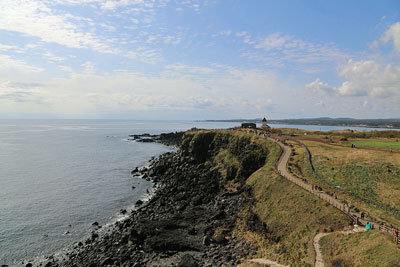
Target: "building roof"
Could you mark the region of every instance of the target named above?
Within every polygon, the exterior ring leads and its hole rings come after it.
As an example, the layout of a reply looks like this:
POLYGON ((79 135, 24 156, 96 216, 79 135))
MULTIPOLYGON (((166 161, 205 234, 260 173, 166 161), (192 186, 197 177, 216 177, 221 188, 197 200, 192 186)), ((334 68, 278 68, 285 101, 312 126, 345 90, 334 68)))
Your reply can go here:
POLYGON ((264 117, 262 121, 262 122, 266 122, 267 121, 265 117, 264 117))

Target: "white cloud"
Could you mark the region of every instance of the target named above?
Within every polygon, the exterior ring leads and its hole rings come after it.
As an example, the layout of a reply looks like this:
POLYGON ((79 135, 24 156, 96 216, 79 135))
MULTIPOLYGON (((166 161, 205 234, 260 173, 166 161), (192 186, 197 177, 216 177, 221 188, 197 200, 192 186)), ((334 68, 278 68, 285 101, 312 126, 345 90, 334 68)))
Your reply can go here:
POLYGON ((86 62, 81 65, 84 69, 84 73, 91 74, 95 73, 96 72, 96 68, 93 62, 88 61, 86 62))
POLYGON ((368 96, 374 98, 388 99, 391 101, 400 101, 400 67, 389 64, 384 66, 374 61, 357 61, 349 60, 348 63, 340 67, 338 74, 346 80, 339 87, 334 87, 322 82, 318 79, 311 83, 306 85, 307 88, 330 94, 334 93, 339 96, 368 96))
MULTIPOLYGON (((117 0, 119 1, 113 0, 106 0, 105 2, 101 2, 101 8, 104 9, 115 10, 116 8, 133 5, 143 4, 145 5, 144 1, 142 0, 117 0)), ((146 7, 150 7, 152 6, 148 6, 146 7)))
POLYGON ((4 55, 0 54, 0 70, 4 73, 20 72, 21 73, 35 73, 43 71, 44 70, 38 67, 29 65, 22 60, 17 59, 10 57, 12 56, 4 55))
POLYGON ((162 61, 162 57, 158 51, 154 49, 149 49, 145 47, 140 47, 133 51, 134 50, 128 51, 128 52, 124 55, 131 59, 136 59, 142 62, 148 63, 149 64, 153 64, 158 63, 162 61))
POLYGON ((390 41, 393 41, 393 45, 396 51, 400 52, 400 22, 398 22, 393 24, 392 24, 386 32, 385 30, 385 32, 381 39, 381 42, 385 44, 390 41))
MULTIPOLYGON (((260 48, 266 50, 276 49, 280 49, 284 47, 286 44, 286 47, 291 47, 295 45, 292 41, 292 43, 288 43, 286 42, 293 38, 287 35, 283 35, 279 33, 274 33, 269 35, 265 38, 265 39, 254 46, 255 48, 260 49, 260 48)), ((244 41, 247 43, 249 42, 244 41)))
POLYGON ((47 51, 47 52, 43 54, 46 58, 47 57, 50 62, 58 62, 65 61, 65 58, 61 57, 55 55, 49 51, 47 51))
MULTIPOLYGON (((77 114, 83 115, 104 112, 108 114, 115 112, 148 111, 194 111, 204 110, 203 117, 210 116, 208 114, 235 116, 247 116, 256 113, 264 113, 273 106, 272 92, 279 87, 279 94, 282 94, 282 88, 286 88, 285 83, 262 71, 252 70, 240 70, 227 66, 223 66, 211 68, 178 64, 165 66, 166 72, 170 72, 174 75, 163 74, 156 76, 122 70, 117 72, 96 74, 93 62, 87 62, 82 65, 85 69, 84 71, 70 73, 67 78, 51 78, 43 77, 31 78, 37 85, 33 85, 29 88, 20 83, 18 87, 12 88, 8 84, 7 88, 0 100, 0 112, 9 114, 10 101, 14 101, 14 112, 24 112, 29 110, 33 113, 39 110, 43 114, 62 114, 66 115, 77 114)), ((63 71, 72 72, 71 67, 59 66, 63 71)), ((22 77, 14 77, 16 82, 22 77)))
POLYGON ((67 15, 55 15, 50 8, 46 6, 43 2, 32 0, 2 0, 0 12, 0 29, 10 31, 19 32, 40 38, 44 42, 61 44, 61 45, 73 48, 90 48, 97 51, 109 53, 113 52, 108 45, 102 42, 100 38, 91 33, 83 31, 76 25, 69 21, 67 15))
POLYGON ((236 32, 236 37, 240 37, 248 35, 248 32, 244 31, 241 32, 237 33, 236 32))
POLYGON ((131 18, 131 21, 136 24, 140 23, 139 22, 139 20, 135 18, 131 18))
POLYGON ((18 47, 10 45, 6 45, 0 44, 0 52, 4 52, 10 50, 14 50, 18 49, 18 47))
POLYGON ((248 52, 241 54, 250 59, 257 59, 257 62, 264 58, 264 61, 269 63, 274 62, 273 65, 283 65, 284 62, 294 62, 302 65, 307 64, 314 63, 333 62, 338 63, 348 59, 350 56, 344 53, 331 44, 321 43, 314 43, 302 40, 286 34, 278 33, 273 33, 264 38, 257 40, 253 38, 246 32, 243 32, 235 35, 243 38, 243 42, 253 46, 257 50, 264 50, 264 53, 258 53, 248 52))
POLYGON ((60 65, 59 67, 62 71, 69 72, 73 72, 72 68, 68 66, 60 65))
POLYGON ((182 72, 186 72, 200 74, 207 74, 215 72, 215 70, 211 68, 205 67, 200 67, 188 66, 184 64, 180 63, 178 64, 172 65, 168 65, 164 66, 166 69, 171 70, 182 72))
POLYGON ((44 85, 41 84, 33 83, 17 83, 9 81, 0 82, 0 100, 4 100, 8 102, 32 102, 41 103, 41 98, 38 92, 38 88, 44 85))
POLYGON ((226 36, 230 36, 232 32, 231 30, 226 30, 222 31, 218 34, 226 36))
POLYGON ((333 95, 335 92, 334 88, 330 86, 326 83, 321 82, 320 79, 316 79, 316 80, 306 85, 307 90, 308 89, 312 89, 315 92, 323 94, 333 95))

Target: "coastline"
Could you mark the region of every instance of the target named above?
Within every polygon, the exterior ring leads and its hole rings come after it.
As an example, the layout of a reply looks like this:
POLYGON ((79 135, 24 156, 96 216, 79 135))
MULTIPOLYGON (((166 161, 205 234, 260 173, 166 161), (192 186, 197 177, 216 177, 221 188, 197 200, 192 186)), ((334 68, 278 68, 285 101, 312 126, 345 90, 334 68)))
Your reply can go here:
MULTIPOLYGON (((139 208, 135 203, 138 201, 146 203, 154 196, 158 188, 150 179, 145 179, 142 174, 135 174, 131 173, 133 178, 145 180, 146 183, 151 183, 151 187, 145 188, 147 193, 141 194, 140 198, 127 205, 121 206, 109 217, 101 224, 95 220, 90 223, 78 240, 74 241, 70 244, 58 249, 53 252, 32 256, 28 256, 21 259, 16 259, 10 262, 0 262, 0 266, 25 266, 31 264, 34 266, 43 266, 50 261, 54 260, 61 262, 65 260, 71 252, 77 249, 77 245, 84 242, 92 237, 94 233, 98 238, 102 238, 114 230, 116 223, 122 222, 130 217, 130 214, 139 208)), ((169 134, 163 134, 161 135, 151 135, 152 138, 156 138, 155 142, 165 146, 176 147, 176 142, 173 140, 169 140, 169 134)), ((138 166, 132 167, 136 169, 148 169, 150 163, 158 156, 152 156, 151 159, 138 166)), ((131 142, 133 141, 137 142, 139 140, 134 140, 126 137, 125 141, 131 142)), ((69 230, 62 235, 70 235, 69 230)), ((135 185, 132 185, 132 191, 136 190, 135 185)), ((142 136, 140 133, 135 136, 142 136)), ((146 137, 148 134, 144 134, 146 137)))
MULTIPOLYGON (((207 163, 199 151, 192 151, 186 147, 181 148, 176 152, 168 152, 155 159, 151 160, 149 168, 137 169, 134 173, 141 173, 144 178, 152 181, 157 189, 152 197, 145 203, 136 203, 139 207, 131 213, 127 219, 116 222, 109 232, 102 236, 95 232, 84 242, 77 243, 65 259, 58 259, 50 256, 48 262, 43 262, 42 266, 150 266, 206 266, 235 265, 240 263, 242 258, 255 250, 248 241, 240 240, 232 235, 239 211, 244 205, 248 205, 251 198, 248 188, 243 184, 232 191, 226 189, 221 182, 220 174, 213 164, 207 163)), ((255 227, 262 228, 257 220, 254 221, 255 227)))
MULTIPOLYGON (((134 203, 129 204, 131 205, 126 206, 122 206, 110 217, 108 219, 106 223, 102 225, 97 222, 98 221, 93 221, 91 227, 87 229, 83 236, 77 241, 50 254, 38 255, 34 257, 29 257, 6 264, 3 266, 26 266, 30 264, 33 266, 45 266, 48 262, 53 260, 61 262, 68 258, 68 255, 72 252, 77 249, 77 245, 80 243, 84 243, 86 240, 90 239, 93 233, 97 234, 99 238, 103 238, 106 235, 110 233, 114 230, 116 223, 122 222, 129 219, 131 213, 140 208, 134 203)), ((141 201, 146 204, 155 194, 157 190, 157 186, 152 183, 152 186, 147 189, 148 192, 136 201, 141 201)), ((140 169, 149 167, 149 161, 143 165, 135 167, 140 169)), ((143 179, 140 175, 135 177, 143 179)), ((146 181, 152 182, 148 180, 146 181)))

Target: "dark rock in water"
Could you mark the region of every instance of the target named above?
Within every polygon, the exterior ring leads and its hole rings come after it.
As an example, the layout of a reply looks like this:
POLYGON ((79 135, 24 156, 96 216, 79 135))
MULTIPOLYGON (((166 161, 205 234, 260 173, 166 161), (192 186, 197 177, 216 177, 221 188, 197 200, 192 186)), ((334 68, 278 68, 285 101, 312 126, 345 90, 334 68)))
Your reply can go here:
POLYGON ((120 213, 124 215, 125 213, 126 215, 127 211, 126 209, 122 209, 121 208, 120 213))
POLYGON ((145 143, 156 142, 154 140, 149 138, 144 138, 146 139, 141 139, 137 140, 137 142, 141 142, 145 143))
POLYGON ((132 189, 135 189, 137 187, 133 186, 132 185, 132 189))
POLYGON ((32 263, 28 263, 24 266, 28 267, 32 267, 33 266, 32 263))
POLYGON ((79 247, 83 246, 83 244, 84 243, 80 242, 78 244, 79 247))
POLYGON ((137 166, 135 169, 131 171, 131 174, 134 174, 139 172, 139 168, 137 166))
POLYGON ((96 233, 92 233, 91 238, 92 242, 93 241, 100 236, 96 233))
POLYGON ((99 226, 99 223, 96 221, 92 223, 92 226, 99 226))
MULTIPOLYGON (((92 237, 77 246, 76 250, 65 260, 57 260, 50 266, 137 266, 235 266, 253 250, 247 241, 237 239, 232 234, 240 210, 251 202, 251 192, 245 189, 245 175, 251 172, 240 173, 243 185, 239 185, 234 194, 226 191, 219 171, 208 161, 208 157, 217 155, 217 151, 210 151, 223 146, 219 144, 210 145, 213 139, 208 136, 197 140, 193 149, 188 147, 192 142, 185 140, 178 152, 167 153, 149 162, 149 168, 137 168, 131 172, 137 173, 149 178, 157 188, 152 198, 145 205, 141 199, 136 202, 137 209, 125 220, 117 222, 112 230, 100 238, 96 232, 92 232, 92 237)), ((182 135, 174 133, 152 138, 158 142, 166 142, 172 144, 174 140, 181 140, 182 135)), ((263 228, 255 218, 253 229, 258 230, 263 228)), ((253 163, 253 158, 249 158, 248 164, 253 170, 258 163, 253 163)), ((238 153, 243 150, 239 146, 238 153)))
POLYGON ((148 143, 152 142, 156 142, 171 146, 178 146, 180 143, 182 139, 184 132, 176 132, 174 133, 165 133, 158 135, 152 135, 147 133, 143 134, 139 134, 129 135, 129 137, 133 137, 133 139, 127 139, 130 140, 134 140, 138 142, 148 143))

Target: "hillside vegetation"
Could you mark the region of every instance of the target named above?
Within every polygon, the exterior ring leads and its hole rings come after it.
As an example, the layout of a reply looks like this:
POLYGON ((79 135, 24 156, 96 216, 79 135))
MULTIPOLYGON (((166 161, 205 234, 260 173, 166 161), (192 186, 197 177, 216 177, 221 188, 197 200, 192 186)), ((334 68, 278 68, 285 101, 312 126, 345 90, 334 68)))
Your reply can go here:
POLYGON ((234 235, 251 241, 257 249, 257 256, 272 259, 284 264, 293 264, 312 267, 315 257, 312 244, 312 240, 317 232, 328 232, 341 229, 351 223, 350 219, 340 212, 315 196, 307 192, 278 175, 274 170, 274 166, 280 154, 279 146, 258 136, 236 131, 219 131, 197 131, 186 133, 182 143, 197 159, 211 161, 222 175, 226 189, 233 192, 238 184, 243 184, 249 188, 251 198, 240 213, 234 235))
POLYGON ((345 235, 336 233, 323 237, 320 242, 324 255, 324 259, 328 267, 329 266, 372 266, 391 267, 400 266, 400 255, 399 250, 391 238, 387 234, 376 231, 370 231, 368 232, 361 232, 349 235, 345 235))

